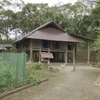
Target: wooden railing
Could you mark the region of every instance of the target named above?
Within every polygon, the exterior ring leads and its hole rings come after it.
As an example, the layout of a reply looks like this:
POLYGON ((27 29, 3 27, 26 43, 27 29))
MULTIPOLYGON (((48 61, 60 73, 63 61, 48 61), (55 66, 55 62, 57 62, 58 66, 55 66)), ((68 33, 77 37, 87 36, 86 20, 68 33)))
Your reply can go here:
MULTIPOLYGON (((43 48, 33 47, 32 50, 35 51, 40 51, 44 52, 42 51, 46 52, 50 51, 51 52, 65 52, 67 50, 61 49, 55 49, 47 48, 43 48)), ((22 48, 24 49, 19 49, 19 51, 25 50, 24 51, 30 50, 30 48, 22 48)), ((68 50, 68 52, 73 52, 73 50, 68 50)))
POLYGON ((63 49, 56 49, 44 48, 34 48, 32 49, 38 51, 42 51, 47 52, 45 51, 50 52, 48 51, 53 52, 65 52, 65 50, 63 49))

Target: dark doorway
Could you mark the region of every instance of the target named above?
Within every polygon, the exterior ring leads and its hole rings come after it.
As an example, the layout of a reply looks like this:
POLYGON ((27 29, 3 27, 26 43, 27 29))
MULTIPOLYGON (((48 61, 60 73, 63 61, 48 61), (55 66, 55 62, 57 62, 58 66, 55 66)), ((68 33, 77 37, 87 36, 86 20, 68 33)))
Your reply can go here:
POLYGON ((39 52, 37 51, 33 51, 33 61, 39 61, 39 52))
POLYGON ((53 62, 64 62, 64 53, 60 52, 52 52, 54 57, 54 58, 49 61, 53 62))

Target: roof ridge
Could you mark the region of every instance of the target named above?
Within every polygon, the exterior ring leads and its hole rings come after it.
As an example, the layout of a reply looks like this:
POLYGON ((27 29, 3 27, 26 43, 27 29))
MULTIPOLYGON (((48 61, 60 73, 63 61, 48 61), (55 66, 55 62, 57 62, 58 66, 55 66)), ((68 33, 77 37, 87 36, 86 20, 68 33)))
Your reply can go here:
MULTIPOLYGON (((66 32, 55 21, 52 20, 52 21, 49 21, 48 23, 46 23, 41 26, 40 26, 35 29, 27 34, 26 34, 27 35, 26 37, 27 37, 32 34, 32 33, 50 24, 50 23, 54 23, 56 25, 56 27, 58 27, 60 30, 62 30, 63 32, 66 32)), ((25 37, 25 36, 24 37, 25 37)))
POLYGON ((28 33, 24 36, 18 40, 15 41, 15 42, 23 39, 26 38, 38 30, 50 24, 51 23, 52 23, 59 29, 64 32, 66 32, 54 21, 52 20, 46 23, 41 26, 38 27, 32 31, 28 33))

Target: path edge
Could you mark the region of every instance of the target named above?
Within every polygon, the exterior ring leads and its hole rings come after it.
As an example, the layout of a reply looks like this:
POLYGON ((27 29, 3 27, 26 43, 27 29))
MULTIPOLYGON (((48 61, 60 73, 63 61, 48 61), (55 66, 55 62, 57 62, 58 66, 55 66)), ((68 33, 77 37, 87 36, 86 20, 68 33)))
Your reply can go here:
MULTIPOLYGON (((17 92, 23 90, 32 86, 33 86, 37 85, 33 83, 31 84, 29 84, 22 87, 17 88, 13 90, 7 92, 0 95, 0 100, 5 97, 12 94, 17 92)), ((48 79, 45 79, 41 81, 37 84, 40 84, 46 81, 48 81, 48 79)))

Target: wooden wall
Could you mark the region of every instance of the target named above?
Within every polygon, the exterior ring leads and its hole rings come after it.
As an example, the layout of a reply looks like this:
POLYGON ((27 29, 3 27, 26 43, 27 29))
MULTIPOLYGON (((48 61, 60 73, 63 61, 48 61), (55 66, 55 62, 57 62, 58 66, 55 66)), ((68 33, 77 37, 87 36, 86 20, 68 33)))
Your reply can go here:
MULTIPOLYGON (((32 40, 32 44, 33 48, 42 48, 42 40, 32 40)), ((59 42, 60 44, 60 48, 58 49, 65 50, 66 48, 66 42, 59 42)), ((54 45, 55 41, 49 41, 48 44, 49 47, 47 48, 53 49, 53 43, 54 45)))

